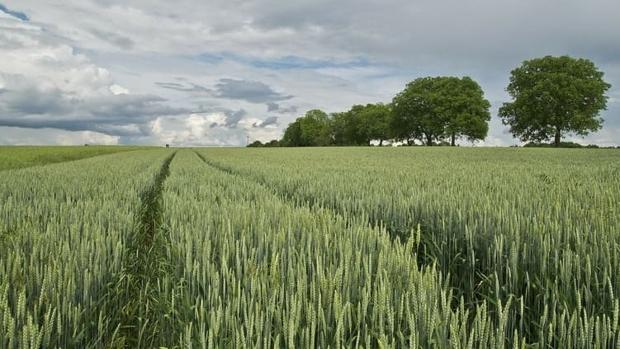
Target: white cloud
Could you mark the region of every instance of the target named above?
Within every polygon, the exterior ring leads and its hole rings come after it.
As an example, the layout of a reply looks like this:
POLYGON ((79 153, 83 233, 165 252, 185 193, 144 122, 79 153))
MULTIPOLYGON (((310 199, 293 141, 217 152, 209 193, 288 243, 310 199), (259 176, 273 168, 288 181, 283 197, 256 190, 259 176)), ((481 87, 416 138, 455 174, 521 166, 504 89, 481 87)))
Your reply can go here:
POLYGON ((80 145, 84 144, 101 145, 115 145, 119 143, 119 137, 90 131, 74 131, 76 132, 54 129, 36 129, 12 127, 4 127, 0 126, 0 145, 80 145))
POLYGON ((129 94, 129 90, 117 84, 113 84, 109 86, 109 88, 110 92, 115 95, 129 94))

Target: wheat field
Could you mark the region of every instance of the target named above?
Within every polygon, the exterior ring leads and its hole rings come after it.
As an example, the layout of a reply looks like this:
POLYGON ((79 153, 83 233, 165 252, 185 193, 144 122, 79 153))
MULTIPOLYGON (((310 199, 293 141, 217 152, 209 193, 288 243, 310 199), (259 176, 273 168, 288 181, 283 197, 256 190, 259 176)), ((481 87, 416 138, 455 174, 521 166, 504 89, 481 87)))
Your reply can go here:
POLYGON ((82 159, 0 171, 0 348, 608 348, 620 348, 620 151, 589 149, 463 148, 358 148, 266 149, 216 148, 138 149, 82 159))

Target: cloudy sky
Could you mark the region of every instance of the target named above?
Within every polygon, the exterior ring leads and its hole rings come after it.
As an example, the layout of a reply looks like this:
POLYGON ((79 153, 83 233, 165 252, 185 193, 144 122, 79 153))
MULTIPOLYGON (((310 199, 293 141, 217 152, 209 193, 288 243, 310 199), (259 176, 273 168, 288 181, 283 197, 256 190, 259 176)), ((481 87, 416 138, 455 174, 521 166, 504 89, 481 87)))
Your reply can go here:
POLYGON ((105 143, 197 145, 244 145, 247 139, 265 141, 279 137, 287 124, 312 107, 332 112, 345 110, 355 103, 387 102, 411 80, 425 75, 469 75, 480 83, 493 106, 491 129, 485 145, 517 144, 497 117, 497 107, 508 98, 504 90, 511 70, 527 58, 567 54, 594 60, 612 86, 603 130, 578 142, 620 146, 620 0, 342 0, 338 1, 316 0, 182 0, 172 1, 147 0, 0 0, 0 144, 64 144, 105 143))

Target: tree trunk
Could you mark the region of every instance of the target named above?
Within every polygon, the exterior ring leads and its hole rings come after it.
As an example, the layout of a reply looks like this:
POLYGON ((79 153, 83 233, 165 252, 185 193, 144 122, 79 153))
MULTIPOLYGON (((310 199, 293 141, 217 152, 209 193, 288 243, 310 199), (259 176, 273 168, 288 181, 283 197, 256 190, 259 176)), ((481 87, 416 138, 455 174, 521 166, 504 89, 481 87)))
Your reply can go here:
POLYGON ((432 140, 432 136, 430 135, 426 135, 427 140, 426 143, 427 146, 432 146, 433 144, 432 140))
POLYGON ((380 139, 380 141, 379 146, 383 146, 383 139, 380 139))
POLYGON ((554 145, 555 147, 559 147, 560 146, 561 138, 561 133, 560 128, 556 128, 554 139, 554 145))
POLYGON ((455 133, 452 133, 451 136, 451 146, 455 146, 455 133))

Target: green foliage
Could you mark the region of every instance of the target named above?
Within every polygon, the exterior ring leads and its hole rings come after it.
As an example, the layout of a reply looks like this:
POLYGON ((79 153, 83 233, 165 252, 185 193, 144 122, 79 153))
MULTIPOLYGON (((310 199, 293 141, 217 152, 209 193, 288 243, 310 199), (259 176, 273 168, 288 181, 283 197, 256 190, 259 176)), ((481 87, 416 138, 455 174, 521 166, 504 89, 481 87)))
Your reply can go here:
POLYGON ((395 96, 392 103, 394 114, 392 124, 395 137, 406 140, 418 139, 427 145, 432 145, 449 137, 451 145, 455 145, 456 139, 465 136, 471 140, 484 139, 488 131, 489 112, 490 104, 484 97, 483 92, 479 85, 469 77, 460 78, 452 77, 426 77, 417 79, 408 84, 404 91, 395 96))
POLYGON ((321 110, 315 109, 307 112, 304 116, 299 118, 294 122, 289 125, 285 131, 282 141, 282 144, 286 146, 324 146, 332 144, 330 120, 327 114, 321 110))
POLYGON ((280 145, 280 141, 273 139, 275 140, 272 140, 263 144, 261 141, 257 140, 247 145, 247 147, 255 148, 262 147, 279 147, 280 145))
POLYGON ((379 140, 381 144, 386 140, 391 139, 391 110, 389 105, 378 103, 379 104, 356 105, 346 112, 333 114, 332 123, 332 133, 334 137, 334 145, 369 145, 371 140, 379 140))
POLYGON ((265 147, 277 147, 281 146, 279 141, 275 139, 274 139, 270 141, 265 143, 264 146, 265 147))
POLYGON ((560 145, 562 135, 573 133, 579 135, 586 135, 601 128, 603 120, 599 116, 599 112, 606 108, 607 97, 605 93, 611 86, 603 80, 603 73, 588 59, 577 59, 566 56, 557 57, 548 56, 534 59, 523 62, 521 66, 513 70, 507 90, 514 101, 505 104, 500 108, 499 114, 505 125, 509 125, 512 133, 523 141, 542 142, 552 140, 556 146, 560 145))
POLYGON ((247 145, 247 147, 262 147, 264 146, 262 142, 259 140, 257 140, 247 145))

